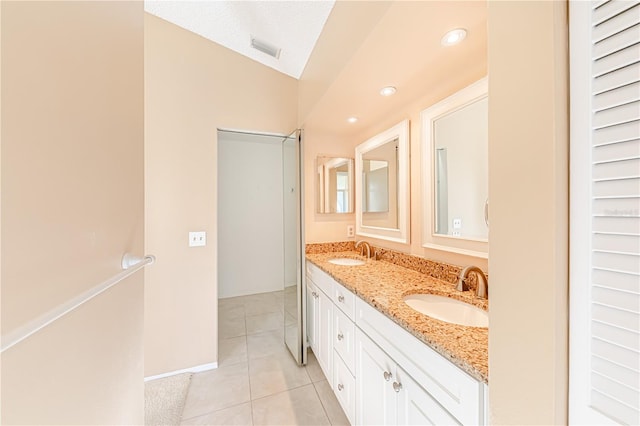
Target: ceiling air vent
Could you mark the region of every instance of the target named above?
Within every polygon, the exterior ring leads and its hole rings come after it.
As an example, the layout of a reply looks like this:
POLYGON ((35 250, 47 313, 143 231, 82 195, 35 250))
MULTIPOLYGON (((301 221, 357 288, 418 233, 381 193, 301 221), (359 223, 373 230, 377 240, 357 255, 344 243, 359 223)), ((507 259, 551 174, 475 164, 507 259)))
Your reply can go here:
POLYGON ((281 49, 272 45, 268 43, 251 36, 251 47, 277 59, 278 59, 280 55, 281 49))

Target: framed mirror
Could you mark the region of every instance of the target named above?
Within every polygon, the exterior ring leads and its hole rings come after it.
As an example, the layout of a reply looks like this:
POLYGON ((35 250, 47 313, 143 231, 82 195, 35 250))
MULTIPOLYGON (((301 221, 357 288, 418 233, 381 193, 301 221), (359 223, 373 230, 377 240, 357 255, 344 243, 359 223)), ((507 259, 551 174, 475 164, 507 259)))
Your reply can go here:
POLYGON ((409 243, 409 213, 408 196, 409 168, 409 120, 404 121, 364 142, 356 147, 355 173, 356 205, 356 234, 403 243, 409 243))
POLYGON ((316 213, 353 213, 354 209, 353 171, 354 167, 354 160, 350 158, 340 158, 324 156, 318 156, 316 160, 316 213))
POLYGON ((488 183, 488 94, 487 79, 484 78, 425 110, 421 113, 423 134, 423 199, 425 203, 423 210, 423 247, 436 248, 486 258, 488 249, 489 204, 488 183))

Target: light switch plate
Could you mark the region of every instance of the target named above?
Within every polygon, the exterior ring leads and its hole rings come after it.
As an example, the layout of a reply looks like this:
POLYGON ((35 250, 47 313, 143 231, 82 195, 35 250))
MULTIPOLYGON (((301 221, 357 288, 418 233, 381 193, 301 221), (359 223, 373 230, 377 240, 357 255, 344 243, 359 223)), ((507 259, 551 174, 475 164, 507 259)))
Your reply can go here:
POLYGON ((207 246, 206 245, 206 231, 199 231, 195 232, 189 232, 189 247, 207 246))

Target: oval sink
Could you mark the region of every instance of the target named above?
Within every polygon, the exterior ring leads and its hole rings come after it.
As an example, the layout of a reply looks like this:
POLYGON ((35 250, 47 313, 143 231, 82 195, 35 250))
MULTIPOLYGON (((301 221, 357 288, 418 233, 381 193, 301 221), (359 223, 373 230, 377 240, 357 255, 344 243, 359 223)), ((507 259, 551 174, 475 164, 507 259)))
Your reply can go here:
POLYGON ((359 259, 349 258, 335 258, 328 260, 328 262, 333 264, 347 266, 356 266, 365 264, 365 261, 359 259))
POLYGON ((414 294, 403 297, 405 303, 415 310, 436 319, 447 322, 466 326, 481 327, 487 328, 489 323, 488 318, 488 312, 467 303, 447 297, 430 294, 414 294))

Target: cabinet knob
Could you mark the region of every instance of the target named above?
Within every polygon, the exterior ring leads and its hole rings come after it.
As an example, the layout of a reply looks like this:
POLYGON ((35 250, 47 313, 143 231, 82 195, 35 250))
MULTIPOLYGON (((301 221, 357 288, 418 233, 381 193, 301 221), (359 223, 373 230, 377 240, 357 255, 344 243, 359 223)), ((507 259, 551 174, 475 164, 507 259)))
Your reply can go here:
POLYGON ((392 385, 395 392, 399 392, 400 391, 402 387, 401 383, 395 382, 394 381, 393 385, 392 385))
POLYGON ((339 385, 337 387, 339 391, 341 391, 345 388, 344 387, 342 384, 337 384, 339 385))
POLYGON ((339 333, 337 336, 338 340, 342 340, 344 337, 342 333, 339 333))
POLYGON ((340 295, 338 297, 338 301, 340 302, 344 302, 344 296, 340 295))
POLYGON ((392 374, 389 372, 386 371, 382 374, 384 375, 384 379, 387 381, 388 381, 392 378, 392 374))

